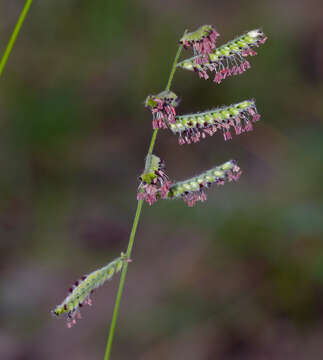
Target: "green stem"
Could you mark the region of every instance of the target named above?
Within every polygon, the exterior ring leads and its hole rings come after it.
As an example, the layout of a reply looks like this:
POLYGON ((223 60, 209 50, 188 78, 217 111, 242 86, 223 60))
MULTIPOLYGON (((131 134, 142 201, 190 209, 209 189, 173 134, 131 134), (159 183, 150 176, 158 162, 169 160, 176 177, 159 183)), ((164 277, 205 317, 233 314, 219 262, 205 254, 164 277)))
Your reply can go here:
MULTIPOLYGON (((120 303, 122 295, 127 273, 128 263, 125 263, 122 270, 119 286, 116 299, 111 322, 109 335, 106 347, 106 350, 104 360, 109 360, 114 336, 120 303)), ((129 241, 126 253, 127 258, 130 258, 134 242, 137 226, 139 222, 140 217, 143 203, 143 200, 138 200, 137 207, 129 239, 129 241)), ((171 72, 169 76, 168 82, 165 90, 169 90, 176 70, 176 66, 183 46, 179 46, 172 67, 171 72)), ((157 137, 158 129, 154 129, 147 155, 148 156, 152 154, 157 137)))
POLYGON ((0 77, 2 74, 5 66, 12 49, 16 40, 23 23, 27 14, 32 3, 32 0, 27 0, 18 20, 15 27, 8 44, 0 63, 0 77))
POLYGON ((183 47, 181 46, 179 46, 178 50, 174 59, 173 65, 169 77, 165 91, 169 91, 171 86, 174 75, 176 70, 176 66, 180 55, 183 47))

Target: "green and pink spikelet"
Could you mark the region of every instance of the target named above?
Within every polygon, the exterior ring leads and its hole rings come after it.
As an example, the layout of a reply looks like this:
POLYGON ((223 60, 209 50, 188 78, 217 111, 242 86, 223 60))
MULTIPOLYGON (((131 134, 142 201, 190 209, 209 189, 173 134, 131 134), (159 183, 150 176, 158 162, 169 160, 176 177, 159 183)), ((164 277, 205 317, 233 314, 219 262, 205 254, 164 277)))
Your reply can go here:
POLYGON ((179 144, 198 142, 201 138, 204 139, 207 135, 211 136, 218 131, 222 131, 225 140, 228 140, 232 138, 230 130, 234 129, 235 133, 238 135, 244 132, 250 131, 254 128, 252 124, 260 119, 260 115, 258 114, 254 100, 247 100, 242 102, 217 108, 200 113, 198 113, 176 116, 174 124, 170 124, 169 129, 175 134, 179 135, 179 144))
POLYGON ((213 25, 204 25, 193 32, 186 32, 180 40, 179 42, 183 45, 184 49, 191 47, 193 48, 195 54, 199 54, 203 55, 211 53, 215 49, 216 45, 216 41, 219 36, 219 34, 213 25))
POLYGON ((206 56, 201 54, 185 60, 178 63, 177 66, 187 70, 198 72, 199 77, 206 80, 210 78, 209 74, 213 72, 215 73, 214 82, 219 83, 229 76, 241 74, 250 68, 250 63, 245 58, 248 56, 253 56, 257 55, 255 49, 265 42, 268 39, 260 29, 256 29, 248 32, 245 34, 217 48, 206 56))
POLYGON ((172 184, 169 190, 168 198, 173 199, 182 198, 191 208, 198 201, 206 201, 207 197, 204 190, 208 188, 213 184, 222 185, 227 181, 229 182, 238 180, 242 172, 241 171, 235 160, 230 160, 230 161, 206 171, 199 175, 184 181, 179 182, 172 184))
POLYGON ((175 108, 179 102, 179 98, 174 92, 170 91, 164 91, 156 95, 150 95, 146 98, 145 103, 145 107, 150 109, 152 113, 153 117, 152 125, 154 129, 167 129, 168 125, 175 122, 175 117, 176 113, 175 108))
POLYGON ((90 297, 96 288, 103 285, 106 281, 111 279, 113 275, 121 270, 125 262, 130 262, 122 252, 120 256, 105 266, 87 275, 82 276, 82 278, 74 283, 73 287, 69 289, 70 294, 64 299, 62 303, 55 308, 52 312, 58 316, 65 314, 68 320, 67 325, 70 329, 76 322, 76 319, 81 319, 80 308, 85 305, 92 306, 92 301, 90 297))
POLYGON ((157 198, 166 198, 171 184, 165 171, 165 164, 157 155, 152 154, 147 156, 145 166, 145 170, 139 178, 140 182, 137 195, 137 200, 145 200, 150 206, 159 199, 157 198))

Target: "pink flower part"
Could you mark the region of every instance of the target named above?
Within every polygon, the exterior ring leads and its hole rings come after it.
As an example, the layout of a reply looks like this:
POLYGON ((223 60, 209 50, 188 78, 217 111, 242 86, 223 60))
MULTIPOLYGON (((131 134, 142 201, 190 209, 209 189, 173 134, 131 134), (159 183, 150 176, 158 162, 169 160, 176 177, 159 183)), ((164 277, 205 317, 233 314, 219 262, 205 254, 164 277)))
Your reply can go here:
POLYGON ((266 37, 263 37, 260 41, 261 44, 263 44, 267 41, 268 37, 264 36, 266 37))
POLYGON ((165 181, 161 187, 160 190, 161 197, 162 199, 166 199, 168 195, 169 191, 170 188, 172 184, 171 181, 165 181))
POLYGON ((178 140, 179 144, 180 145, 186 144, 185 143, 185 139, 184 141, 183 137, 180 136, 178 140))
POLYGON ((218 84, 220 84, 223 78, 222 79, 222 75, 221 72, 220 72, 216 73, 216 74, 213 81, 217 83, 218 84))
POLYGON ((260 120, 261 116, 260 114, 255 114, 252 119, 253 122, 256 122, 260 120))
POLYGON ((72 321, 67 322, 67 327, 70 328, 76 324, 76 320, 74 319, 70 320, 72 321))
POLYGON ((256 56, 257 54, 257 52, 251 48, 250 48, 243 50, 241 54, 241 55, 245 57, 248 56, 256 56))
POLYGON ((252 121, 255 122, 259 121, 261 116, 259 115, 261 114, 256 113, 254 109, 252 107, 251 109, 250 107, 249 112, 252 116, 252 121))
POLYGON ((229 171, 228 174, 228 181, 230 182, 234 181, 238 181, 242 173, 243 172, 239 170, 241 169, 236 165, 233 169, 233 171, 229 171))
POLYGON ((230 76, 235 75, 235 76, 241 74, 247 70, 251 67, 250 63, 247 61, 245 61, 238 66, 234 66, 231 68, 224 68, 217 71, 215 68, 216 74, 213 81, 219 84, 225 79, 230 76))
POLYGON ((213 28, 206 37, 198 41, 193 42, 193 47, 196 52, 200 54, 208 54, 212 52, 216 47, 216 42, 217 38, 219 35, 215 29, 216 28, 213 28))
POLYGON ((216 184, 219 185, 224 185, 225 183, 224 179, 219 179, 221 178, 217 179, 216 184))
POLYGON ((248 132, 253 130, 253 127, 251 121, 247 121, 245 125, 245 131, 247 131, 248 132))
POLYGON ((193 207, 194 206, 196 202, 200 201, 203 202, 207 200, 207 196, 206 195, 203 191, 200 191, 198 192, 185 194, 183 198, 186 203, 187 201, 187 203, 189 207, 193 207))
POLYGON ((197 71, 199 76, 199 78, 204 78, 205 80, 209 79, 209 76, 206 71, 201 68, 200 67, 197 71))
POLYGON ((207 197, 205 193, 203 192, 201 192, 199 199, 202 203, 203 202, 207 200, 207 197))
POLYGON ((83 305, 93 306, 92 305, 92 301, 90 297, 88 297, 83 301, 83 305))
POLYGON ((170 187, 172 184, 168 179, 168 177, 164 170, 165 166, 161 160, 159 163, 158 169, 154 170, 155 177, 153 177, 150 183, 142 182, 139 187, 137 195, 137 200, 142 200, 146 201, 150 206, 160 198, 165 199, 168 195, 170 187))
POLYGON ((137 200, 139 201, 140 200, 144 200, 145 198, 145 196, 143 192, 138 192, 137 195, 137 200))
POLYGON ((208 54, 212 52, 216 47, 216 41, 220 34, 216 31, 215 27, 212 26, 207 32, 205 35, 198 39, 192 40, 186 40, 182 43, 184 48, 186 49, 190 47, 191 46, 193 47, 194 53, 201 54, 208 54))
POLYGON ((224 134, 224 137, 225 141, 230 140, 232 139, 232 135, 231 135, 230 131, 226 131, 222 134, 224 134))
POLYGON ((77 322, 76 319, 82 319, 81 312, 80 314, 79 310, 76 310, 72 313, 68 313, 68 318, 69 320, 67 322, 67 327, 69 328, 73 327, 76 323, 77 322))
POLYGON ((141 187, 140 191, 137 195, 137 199, 140 200, 144 200, 150 205, 157 201, 157 187, 154 185, 146 184, 142 186, 141 187))
POLYGON ((242 129, 241 125, 238 125, 234 126, 234 127, 236 135, 240 135, 242 133, 242 129))
POLYGON ((154 107, 150 107, 153 117, 152 125, 153 129, 167 129, 168 127, 168 122, 170 123, 174 123, 175 121, 176 112, 174 106, 171 105, 167 99, 162 99, 155 97, 153 100, 158 104, 154 107))
POLYGON ((235 181, 238 181, 242 173, 242 171, 240 171, 235 175, 233 177, 235 181))

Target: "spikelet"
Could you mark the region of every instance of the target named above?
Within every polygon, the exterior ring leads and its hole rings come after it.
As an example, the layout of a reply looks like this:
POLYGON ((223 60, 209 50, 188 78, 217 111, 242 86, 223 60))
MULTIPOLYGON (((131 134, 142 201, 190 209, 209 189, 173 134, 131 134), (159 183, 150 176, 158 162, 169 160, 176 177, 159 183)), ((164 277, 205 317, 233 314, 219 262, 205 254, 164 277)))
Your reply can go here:
POLYGON ((139 178, 140 182, 137 195, 137 200, 145 200, 150 206, 159 199, 157 198, 166 198, 170 188, 171 183, 168 179, 168 177, 164 170, 165 166, 164 162, 157 156, 153 154, 147 156, 146 160, 145 169, 143 173, 139 178))
POLYGON ((176 116, 174 124, 170 124, 170 130, 175 134, 179 134, 179 144, 198 142, 202 137, 202 139, 209 135, 211 136, 219 130, 223 132, 224 139, 227 140, 232 138, 230 129, 234 129, 237 135, 247 131, 251 131, 253 128, 252 124, 260 119, 260 115, 258 114, 254 100, 248 100, 228 106, 217 108, 201 113, 190 114, 186 115, 176 116))
POLYGON ((146 98, 145 102, 145 106, 151 110, 153 117, 152 125, 154 129, 166 129, 168 124, 175 122, 175 117, 176 113, 175 108, 179 103, 179 99, 177 95, 173 92, 169 91, 164 91, 156 95, 150 95, 146 98))
POLYGON ((182 37, 179 42, 183 45, 184 49, 191 47, 193 47, 194 53, 203 55, 211 53, 215 49, 216 45, 216 41, 219 36, 219 34, 213 25, 203 25, 195 31, 186 33, 182 37))
POLYGON ((93 305, 90 296, 96 288, 102 285, 106 281, 111 279, 113 275, 121 270, 125 262, 129 262, 125 254, 121 253, 120 257, 117 258, 105 266, 87 275, 85 275, 79 280, 75 282, 73 286, 69 290, 70 294, 64 299, 62 303, 51 312, 57 316, 65 314, 67 319, 67 325, 70 329, 76 322, 76 319, 81 319, 80 308, 84 305, 93 305))
POLYGON ((223 185, 227 181, 231 182, 233 180, 237 181, 241 174, 240 168, 233 159, 221 165, 206 171, 199 175, 184 181, 175 183, 170 187, 168 197, 172 199, 181 198, 191 207, 198 201, 206 201, 207 197, 203 189, 209 188, 212 184, 223 185))
POLYGON ((243 35, 219 47, 206 56, 204 55, 198 55, 178 63, 177 66, 184 69, 197 72, 200 78, 209 79, 209 73, 213 72, 215 73, 214 82, 219 83, 224 79, 230 76, 241 74, 250 68, 250 63, 245 58, 250 55, 251 56, 257 55, 255 48, 258 47, 268 39, 261 30, 258 29, 250 31, 243 35))

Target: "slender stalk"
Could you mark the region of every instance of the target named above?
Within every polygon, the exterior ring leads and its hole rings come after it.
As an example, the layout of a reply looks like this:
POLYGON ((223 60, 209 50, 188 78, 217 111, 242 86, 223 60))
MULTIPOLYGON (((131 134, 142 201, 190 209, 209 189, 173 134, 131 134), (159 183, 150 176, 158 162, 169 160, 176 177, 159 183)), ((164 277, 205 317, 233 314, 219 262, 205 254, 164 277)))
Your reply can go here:
MULTIPOLYGON (((116 299, 111 322, 109 336, 107 342, 105 355, 104 360, 109 360, 112 346, 119 308, 124 286, 128 267, 128 263, 125 263, 122 270, 119 286, 116 299)), ((127 258, 130 258, 134 242, 137 226, 139 222, 140 217, 143 203, 143 200, 139 200, 138 202, 136 211, 129 239, 129 241, 126 253, 127 258)), ((166 88, 167 92, 170 89, 175 72, 177 63, 183 46, 179 46, 172 67, 167 84, 166 88)), ((155 129, 153 132, 147 156, 151 155, 157 138, 158 129, 155 129)))
POLYGON ((18 20, 9 41, 0 63, 0 77, 2 74, 5 66, 12 49, 22 26, 26 16, 32 3, 32 0, 27 0, 18 20))
MULTIPOLYGON (((126 261, 121 274, 119 286, 112 318, 110 327, 110 331, 107 343, 106 348, 105 360, 108 360, 110 355, 116 325, 118 313, 119 308, 122 295, 125 281, 127 272, 128 264, 126 261)), ((136 231, 140 216, 143 203, 143 200, 139 200, 138 202, 134 220, 130 236, 127 250, 126 254, 128 258, 130 257, 134 241, 136 231)))

